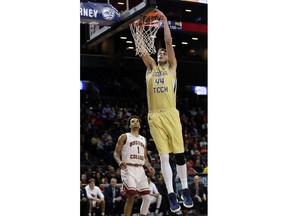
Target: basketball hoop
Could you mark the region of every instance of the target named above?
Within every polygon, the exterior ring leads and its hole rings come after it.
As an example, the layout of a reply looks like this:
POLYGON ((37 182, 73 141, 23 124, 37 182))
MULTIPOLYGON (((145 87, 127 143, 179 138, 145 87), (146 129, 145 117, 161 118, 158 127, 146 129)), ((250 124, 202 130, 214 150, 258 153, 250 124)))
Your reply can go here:
POLYGON ((140 57, 147 52, 150 54, 152 54, 156 53, 156 51, 154 43, 156 36, 157 31, 158 31, 162 24, 164 19, 164 16, 155 12, 151 12, 145 16, 140 18, 129 25, 132 36, 133 36, 136 48, 136 55, 139 55, 140 57))

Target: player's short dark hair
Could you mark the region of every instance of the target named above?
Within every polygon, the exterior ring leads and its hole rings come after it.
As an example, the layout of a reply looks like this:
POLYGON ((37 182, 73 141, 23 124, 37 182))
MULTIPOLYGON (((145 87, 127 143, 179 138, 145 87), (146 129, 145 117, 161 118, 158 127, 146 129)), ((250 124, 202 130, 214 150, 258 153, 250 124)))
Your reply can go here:
POLYGON ((129 127, 130 126, 130 122, 132 118, 137 118, 139 121, 140 125, 142 125, 142 122, 139 116, 133 115, 130 117, 129 118, 127 121, 127 126, 129 127))
POLYGON ((164 48, 159 48, 158 52, 157 53, 157 57, 161 51, 163 51, 167 52, 168 51, 164 48))

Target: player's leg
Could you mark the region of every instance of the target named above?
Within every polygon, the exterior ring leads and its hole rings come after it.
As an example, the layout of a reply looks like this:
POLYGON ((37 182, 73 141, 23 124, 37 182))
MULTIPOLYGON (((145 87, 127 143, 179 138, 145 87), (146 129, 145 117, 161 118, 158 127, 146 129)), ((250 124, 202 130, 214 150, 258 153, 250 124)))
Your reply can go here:
POLYGON ((131 216, 134 203, 134 199, 137 192, 137 181, 135 173, 135 167, 131 166, 127 166, 127 168, 123 170, 122 168, 121 172, 121 176, 123 184, 123 189, 126 193, 126 201, 124 207, 124 216, 131 216))
POLYGON ((126 202, 124 208, 124 216, 131 216, 132 210, 134 203, 134 195, 132 194, 127 194, 126 198, 126 202))
POLYGON ((99 206, 101 210, 101 214, 102 216, 105 215, 105 200, 100 199, 96 199, 96 202, 98 206, 99 206))
POLYGON ((140 209, 140 215, 142 216, 147 215, 149 209, 150 203, 150 193, 148 180, 143 167, 137 169, 136 173, 138 182, 137 186, 137 190, 140 195, 141 195, 142 201, 140 209))
POLYGON ((160 113, 154 112, 156 113, 149 113, 148 116, 148 120, 150 131, 150 133, 153 138, 160 156, 161 166, 161 170, 168 193, 168 197, 170 206, 170 210, 173 212, 177 212, 180 211, 181 207, 178 202, 176 195, 174 192, 173 185, 173 175, 172 171, 171 166, 167 165, 169 164, 169 154, 174 149, 170 149, 170 147, 166 129, 165 130, 165 126, 169 124, 169 121, 168 123, 164 125, 163 122, 166 122, 166 112, 160 113))
POLYGON ((170 210, 174 213, 180 211, 181 207, 178 202, 177 197, 174 191, 173 186, 173 175, 171 167, 169 164, 169 154, 162 154, 161 156, 160 154, 161 168, 162 174, 165 182, 168 193, 168 197, 170 206, 170 210))
POLYGON ((159 213, 159 209, 161 205, 162 201, 162 196, 160 193, 157 198, 156 208, 155 213, 158 214, 159 213))
POLYGON ((150 213, 150 209, 149 211, 151 204, 153 204, 157 202, 157 198, 153 196, 150 195, 149 198, 150 200, 150 204, 148 210, 148 214, 150 213))
POLYGON ((89 216, 93 215, 92 214, 93 208, 96 203, 96 201, 90 200, 89 201, 89 216), (94 203, 95 203, 95 204, 94 205, 94 203))
POLYGON ((182 194, 181 198, 184 200, 183 205, 187 208, 192 208, 194 204, 190 196, 190 192, 188 188, 187 171, 187 167, 184 155, 184 153, 179 153, 181 154, 175 154, 176 164, 176 170, 181 182, 182 188, 182 194))
POLYGON ((177 110, 170 110, 172 111, 165 112, 165 117, 170 120, 174 123, 173 125, 169 124, 165 124, 167 125, 166 129, 170 135, 171 137, 171 144, 173 149, 172 152, 174 153, 176 161, 176 170, 181 182, 182 188, 182 196, 181 196, 184 201, 183 204, 186 208, 192 208, 193 206, 193 202, 190 196, 190 192, 188 188, 187 172, 187 168, 186 161, 184 153, 184 146, 182 132, 182 127, 179 115, 179 111, 177 110))
POLYGON ((149 194, 146 194, 141 196, 142 198, 142 203, 140 209, 140 214, 141 216, 145 216, 147 215, 150 204, 150 196, 149 194))
POLYGON ((169 164, 169 154, 162 154, 161 156, 160 154, 161 168, 162 174, 165 182, 168 194, 174 192, 173 185, 173 173, 170 165, 169 164))

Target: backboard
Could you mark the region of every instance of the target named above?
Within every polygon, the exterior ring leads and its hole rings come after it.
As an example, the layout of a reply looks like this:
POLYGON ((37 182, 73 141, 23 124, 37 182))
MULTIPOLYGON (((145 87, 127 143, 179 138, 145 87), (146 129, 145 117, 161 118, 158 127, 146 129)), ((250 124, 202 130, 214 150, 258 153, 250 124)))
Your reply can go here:
POLYGON ((98 3, 97 7, 91 6, 93 8, 84 8, 81 2, 80 8, 81 24, 89 24, 89 38, 85 44, 88 49, 92 49, 98 44, 120 31, 129 28, 129 24, 143 16, 152 11, 156 8, 156 0, 126 0, 126 3, 118 1, 107 0, 106 2, 98 3), (115 14, 112 19, 106 20, 103 18, 105 14, 106 13, 112 17, 111 13, 115 14), (124 7, 122 11, 117 10, 118 6, 120 2, 124 3, 124 7), (106 8, 106 12, 103 12, 102 8, 106 8), (110 6, 110 13, 107 12, 110 6), (85 13, 86 17, 84 17, 84 9, 85 13), (90 13, 91 17, 87 17, 90 13), (99 9, 101 5, 103 6, 99 9), (95 16, 98 15, 98 17, 95 16))

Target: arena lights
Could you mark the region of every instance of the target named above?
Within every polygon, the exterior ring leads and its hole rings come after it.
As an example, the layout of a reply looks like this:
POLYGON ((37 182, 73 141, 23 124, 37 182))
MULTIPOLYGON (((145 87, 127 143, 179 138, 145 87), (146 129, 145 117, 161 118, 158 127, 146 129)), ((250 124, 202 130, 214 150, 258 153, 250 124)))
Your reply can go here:
POLYGON ((86 88, 86 82, 85 81, 81 81, 80 79, 80 90, 85 90, 86 88))
POLYGON ((200 95, 208 95, 207 87, 205 86, 192 86, 192 90, 195 94, 200 95))

